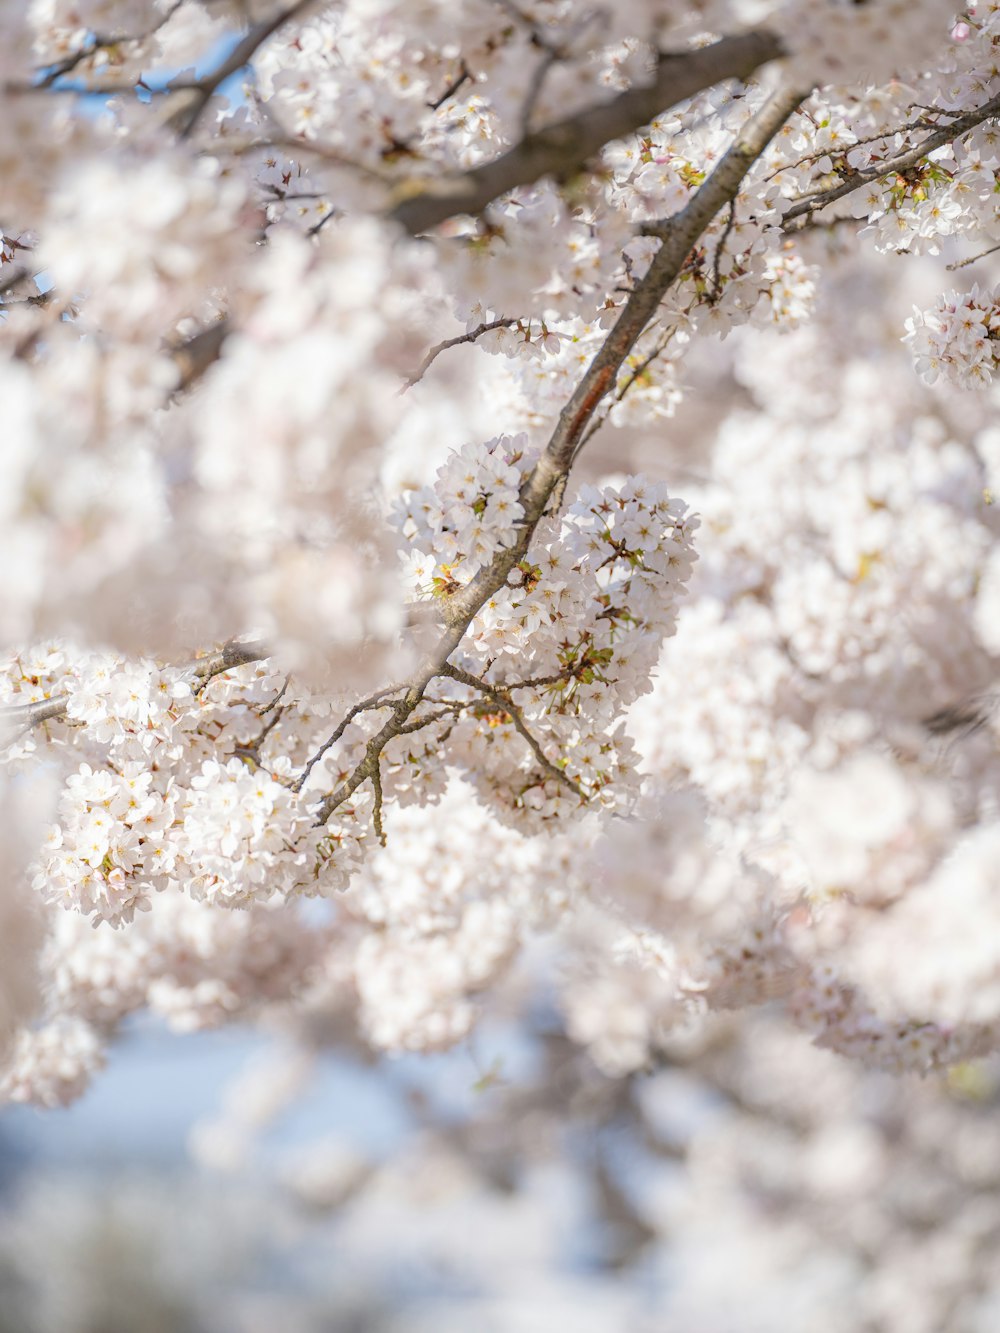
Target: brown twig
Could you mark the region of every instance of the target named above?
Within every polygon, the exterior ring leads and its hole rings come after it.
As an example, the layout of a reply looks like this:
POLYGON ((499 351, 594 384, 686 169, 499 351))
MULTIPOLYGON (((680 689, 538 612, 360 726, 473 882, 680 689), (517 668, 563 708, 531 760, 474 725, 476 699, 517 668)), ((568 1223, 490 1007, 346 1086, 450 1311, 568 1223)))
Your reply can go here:
POLYGON ((432 347, 425 356, 420 365, 406 380, 400 392, 405 392, 420 380, 437 357, 444 351, 456 346, 473 342, 486 333, 501 327, 509 327, 518 322, 514 319, 501 317, 492 321, 483 323, 467 333, 441 342, 432 347))
POLYGON ((946 265, 946 271, 956 271, 971 265, 988 256, 1000 250, 1000 244, 996 244, 977 254, 955 262, 946 265))
POLYGON ((61 78, 71 73, 86 60, 98 52, 120 46, 139 44, 156 35, 180 8, 183 0, 174 0, 154 27, 141 34, 104 35, 95 33, 87 44, 77 51, 46 67, 47 73, 31 85, 18 85, 9 91, 47 91, 61 78))
POLYGON ((473 689, 488 698, 509 716, 515 728, 528 745, 540 766, 551 777, 566 787, 583 802, 588 799, 585 790, 545 756, 540 744, 527 727, 521 710, 513 701, 504 687, 491 685, 470 673, 448 662, 442 669, 441 674, 473 689))
MULTIPOLYGON (((265 659, 271 651, 260 641, 230 642, 221 649, 196 659, 185 668, 190 671, 194 680, 200 682, 193 691, 198 695, 215 676, 240 666, 265 659)), ((7 724, 17 728, 15 734, 3 737, 2 744, 9 745, 24 732, 49 721, 65 718, 69 700, 68 695, 58 695, 50 699, 35 701, 23 705, 11 704, 0 707, 0 725, 7 724)))
POLYGON ((264 726, 255 738, 249 742, 236 744, 232 752, 232 756, 251 761, 255 768, 263 768, 260 751, 263 744, 272 730, 276 727, 287 710, 287 706, 279 706, 272 717, 264 726))
POLYGON ((437 99, 427 104, 430 110, 436 111, 462 88, 466 82, 470 81, 472 76, 463 59, 460 63, 460 72, 448 85, 437 99))

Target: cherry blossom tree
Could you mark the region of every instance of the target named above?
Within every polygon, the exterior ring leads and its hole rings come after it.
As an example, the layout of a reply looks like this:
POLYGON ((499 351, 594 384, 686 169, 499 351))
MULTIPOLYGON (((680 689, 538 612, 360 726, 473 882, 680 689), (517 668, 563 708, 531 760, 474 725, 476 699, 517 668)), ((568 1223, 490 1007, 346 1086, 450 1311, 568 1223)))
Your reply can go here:
POLYGON ((5 1098, 60 1105, 85 1089, 125 1016, 148 1007, 180 1030, 265 1017, 315 1043, 348 1031, 379 1052, 438 1051, 466 1039, 488 1007, 551 997, 569 1040, 614 1079, 649 1067, 719 1013, 770 1006, 808 1062, 811 1042, 893 1074, 952 1068, 1000 1049, 1000 736, 991 693, 1000 655, 1000 552, 991 495, 1000 482, 995 405, 1000 289, 985 278, 998 243, 1000 4, 984 0, 959 13, 935 0, 617 0, 347 0, 335 4, 197 0, 36 0, 2 6, 2 473, 0 721, 3 739, 0 1043, 5 1098))

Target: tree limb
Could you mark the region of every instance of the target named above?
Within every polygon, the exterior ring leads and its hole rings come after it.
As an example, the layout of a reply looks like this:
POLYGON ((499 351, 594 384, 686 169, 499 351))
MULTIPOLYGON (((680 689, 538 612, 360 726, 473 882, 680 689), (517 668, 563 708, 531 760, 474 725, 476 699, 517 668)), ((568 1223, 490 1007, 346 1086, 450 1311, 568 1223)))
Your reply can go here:
POLYGON ((174 82, 170 86, 170 91, 190 90, 194 95, 193 99, 168 118, 182 139, 190 136, 211 98, 222 83, 249 63, 261 46, 284 25, 302 14, 316 0, 296 0, 292 4, 254 25, 225 60, 209 74, 199 80, 189 83, 174 82))
POLYGON ((349 724, 362 712, 392 706, 384 701, 388 695, 401 691, 406 686, 391 686, 383 689, 354 705, 348 712, 331 735, 309 759, 300 775, 293 785, 294 790, 299 791, 303 787, 314 767, 333 745, 342 738, 349 724))
POLYGON ((225 340, 231 330, 227 319, 222 318, 173 348, 171 354, 179 372, 178 390, 183 391, 199 380, 213 363, 220 357, 225 340))
POLYGON ((784 54, 780 39, 766 30, 726 37, 709 46, 678 53, 661 53, 652 84, 628 89, 611 101, 592 107, 528 135, 505 154, 466 173, 436 181, 407 182, 388 216, 402 225, 411 235, 421 233, 458 214, 478 215, 493 200, 520 185, 530 184, 549 174, 562 180, 576 173, 607 143, 621 138, 647 124, 666 109, 722 81, 747 78, 762 65, 784 54))
POLYGON ((541 458, 523 482, 519 498, 524 513, 514 543, 498 551, 489 565, 444 604, 448 628, 420 665, 403 698, 394 703, 391 717, 368 743, 365 755, 349 777, 316 806, 317 823, 322 823, 367 780, 374 780, 382 750, 403 732, 433 678, 450 673, 449 658, 461 642, 478 611, 506 583, 510 571, 525 557, 535 530, 551 498, 568 474, 582 437, 599 404, 615 384, 618 371, 653 314, 666 291, 679 274, 694 244, 719 210, 735 197, 747 172, 806 94, 782 90, 771 97, 740 131, 737 138, 685 209, 659 226, 662 243, 645 276, 637 284, 610 334, 588 367, 563 412, 541 458))
POLYGON ((88 44, 56 63, 48 67, 40 80, 31 86, 38 89, 48 89, 61 78, 75 71, 80 64, 100 51, 128 45, 137 45, 150 39, 161 30, 181 7, 182 0, 174 0, 154 26, 141 34, 106 35, 95 33, 88 44))
POLYGON ((204 688, 212 678, 227 671, 265 659, 270 656, 271 648, 261 640, 239 641, 231 640, 221 649, 196 659, 190 666, 193 676, 202 683, 198 689, 204 688))

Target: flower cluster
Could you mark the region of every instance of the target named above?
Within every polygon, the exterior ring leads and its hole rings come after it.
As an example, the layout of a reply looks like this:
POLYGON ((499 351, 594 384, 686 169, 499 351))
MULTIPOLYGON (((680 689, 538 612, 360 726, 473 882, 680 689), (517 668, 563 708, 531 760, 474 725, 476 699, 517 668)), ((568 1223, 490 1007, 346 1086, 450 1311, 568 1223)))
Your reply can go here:
POLYGON ((435 484, 405 496, 397 505, 394 523, 409 546, 404 572, 406 583, 418 596, 445 596, 472 580, 500 549, 515 544, 517 523, 524 516, 518 493, 529 461, 525 458, 526 436, 500 437, 480 445, 469 444, 453 455, 438 472, 435 484))
POLYGON ((18 1037, 8 1095, 53 1101, 79 1092, 116 1024, 141 1005, 193 1028, 279 1001, 356 1022, 382 1050, 437 1049, 465 1037, 535 926, 551 932, 566 965, 557 991, 570 1033, 614 1073, 637 1068, 707 1011, 774 1001, 821 1044, 887 1069, 931 1068, 998 1045, 994 949, 983 941, 1000 767, 989 700, 999 639, 994 375, 1000 289, 932 297, 942 248, 996 240, 998 5, 972 5, 958 21, 935 0, 708 0, 700 4, 359 0, 323 10, 243 6, 256 49, 240 48, 253 94, 226 96, 225 64, 197 73, 237 11, 194 3, 42 0, 0 16, 0 75, 14 96, 0 132, 0 377, 9 437, 0 462, 0 716, 13 789, 44 769, 58 789, 41 847, 3 831, 4 866, 45 916, 36 935, 3 906, 50 982, 42 997, 16 968, 1 968, 0 1014, 41 1023, 18 1037), (657 51, 709 65, 757 23, 784 43, 784 74, 814 88, 727 193, 733 142, 767 116, 769 78, 713 76, 642 125, 622 117, 659 70, 657 51), (651 266, 682 235, 675 278, 632 328, 651 266), (549 431, 579 444, 579 474, 554 476, 543 513, 527 502, 560 456, 549 431), (72 84, 106 99, 100 115, 73 114, 72 84), (452 217, 418 226, 410 211, 460 200, 452 217), (982 389, 953 411, 949 387, 982 389), (606 121, 607 142, 573 146, 606 121), (530 132, 570 118, 555 137, 530 132))
POLYGON ((60 823, 49 831, 34 881, 36 889, 58 905, 116 924, 130 921, 137 909, 149 909, 151 892, 165 884, 174 866, 174 846, 165 836, 174 821, 174 799, 151 790, 152 774, 138 765, 128 765, 120 775, 85 764, 68 778, 60 806, 60 823))
POLYGON ((239 216, 245 197, 243 185, 232 177, 221 178, 211 163, 202 163, 198 172, 179 169, 181 164, 166 155, 144 161, 95 160, 81 164, 53 194, 39 260, 68 297, 82 297, 81 317, 85 327, 155 343, 184 316, 206 317, 215 313, 204 297, 231 272, 239 260, 239 216))
POLYGON ((916 370, 927 383, 934 383, 940 375, 963 388, 979 388, 991 383, 998 364, 997 348, 1000 344, 1000 287, 989 292, 975 284, 967 293, 949 292, 941 295, 931 309, 924 311, 915 309, 913 317, 906 321, 907 334, 903 340, 910 346, 916 370))

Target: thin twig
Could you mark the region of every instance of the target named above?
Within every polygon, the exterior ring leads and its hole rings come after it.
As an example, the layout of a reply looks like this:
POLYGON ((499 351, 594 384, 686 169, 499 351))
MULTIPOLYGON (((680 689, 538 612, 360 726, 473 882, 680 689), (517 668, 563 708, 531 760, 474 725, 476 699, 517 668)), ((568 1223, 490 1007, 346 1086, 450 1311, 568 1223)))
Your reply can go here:
POLYGON ((465 63, 464 58, 460 62, 460 70, 458 75, 445 89, 437 99, 427 104, 430 110, 436 111, 462 88, 466 82, 470 81, 472 76, 465 63))
POLYGON ((199 80, 190 82, 173 82, 168 91, 192 91, 195 95, 193 101, 175 113, 171 120, 181 139, 191 135, 211 98, 222 83, 248 65, 261 46, 276 32, 313 4, 316 0, 297 0, 292 4, 254 25, 225 60, 208 75, 199 80))
POLYGON ((728 207, 726 221, 721 235, 718 239, 713 257, 713 271, 712 286, 708 298, 709 304, 713 305, 717 304, 722 294, 721 262, 725 247, 735 222, 735 204, 731 201, 728 207))
POLYGON ((569 777, 567 773, 547 759, 538 741, 529 730, 520 709, 513 701, 503 687, 491 685, 468 672, 447 662, 440 673, 486 696, 509 716, 515 728, 528 745, 536 759, 546 773, 566 787, 581 800, 585 802, 588 798, 584 789, 569 777))
POLYGON ((297 791, 301 790, 315 766, 323 757, 343 736, 348 726, 360 713, 378 708, 391 707, 391 703, 382 702, 389 695, 401 691, 405 686, 398 685, 387 687, 352 706, 348 712, 331 735, 308 761, 299 777, 292 786, 297 791))
POLYGON ((969 266, 990 255, 1000 250, 1000 244, 996 244, 973 256, 946 265, 946 271, 955 271, 969 266))
POLYGON ((527 31, 532 45, 542 54, 532 72, 527 93, 520 114, 522 139, 529 134, 531 120, 546 77, 553 66, 564 58, 563 50, 551 42, 544 30, 510 0, 493 0, 493 2, 527 31))
POLYGON ((857 227, 867 224, 867 219, 847 214, 827 218, 821 217, 814 217, 802 219, 794 229, 794 234, 797 236, 807 232, 823 230, 831 232, 838 228, 850 225, 857 227))
MULTIPOLYGON (((230 642, 222 649, 199 658, 182 669, 191 671, 193 679, 200 682, 194 690, 196 696, 216 676, 239 666, 265 659, 271 651, 260 641, 230 642)), ((0 708, 0 724, 13 725, 18 729, 13 736, 5 736, 1 744, 9 745, 24 732, 49 721, 60 720, 66 716, 69 698, 65 693, 48 699, 35 701, 25 704, 9 704, 0 708)))
POLYGON ((284 681, 280 689, 275 696, 266 706, 259 710, 258 716, 262 717, 277 706, 287 691, 291 678, 291 674, 286 674, 284 681))
POLYGON ((530 132, 531 121, 546 79, 553 66, 562 58, 558 52, 551 48, 545 48, 532 73, 531 79, 520 114, 521 134, 526 137, 530 132))
POLYGON ((486 333, 501 327, 510 327, 519 321, 515 319, 502 317, 491 321, 483 323, 465 334, 440 342, 430 349, 417 369, 407 378, 400 392, 405 392, 420 380, 437 357, 444 351, 459 345, 473 342, 486 333))
POLYGON ((802 228, 793 225, 801 218, 808 218, 821 209, 873 181, 905 172, 916 165, 931 152, 957 139, 986 120, 995 117, 1000 111, 1000 95, 974 110, 956 118, 951 124, 927 135, 920 144, 893 159, 882 162, 872 168, 856 171, 839 186, 802 197, 785 213, 782 224, 784 231, 794 231, 802 228))
POLYGON ((311 238, 319 234, 327 224, 329 222, 340 214, 342 211, 335 208, 330 208, 318 221, 310 226, 307 231, 307 236, 311 238))
POLYGON ((411 734, 424 729, 447 716, 453 717, 456 711, 452 704, 441 704, 437 712, 416 718, 398 729, 397 735, 411 734))
POLYGON ((278 707, 274 715, 251 742, 236 744, 232 752, 232 756, 246 760, 250 760, 256 768, 263 768, 260 751, 263 744, 272 730, 276 727, 287 710, 287 706, 278 707))
POLYGON ((141 34, 104 35, 95 33, 87 44, 58 62, 46 67, 46 74, 30 85, 23 85, 23 90, 48 90, 61 78, 72 72, 84 61, 98 52, 120 46, 138 44, 147 41, 158 33, 181 7, 183 0, 174 0, 154 27, 141 34))
POLYGON ((1000 696, 994 693, 984 693, 945 708, 923 719, 924 726, 933 735, 944 735, 954 731, 960 732, 963 739, 981 729, 996 711, 1000 696))

